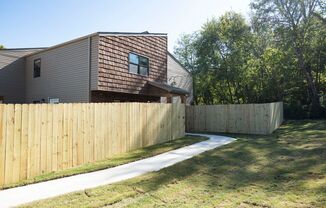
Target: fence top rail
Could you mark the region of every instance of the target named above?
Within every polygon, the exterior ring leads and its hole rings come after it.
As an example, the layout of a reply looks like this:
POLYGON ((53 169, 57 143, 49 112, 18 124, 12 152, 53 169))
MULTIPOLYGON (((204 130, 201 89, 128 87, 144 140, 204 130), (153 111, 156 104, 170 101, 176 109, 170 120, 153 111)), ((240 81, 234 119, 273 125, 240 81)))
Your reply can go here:
POLYGON ((266 105, 279 103, 283 103, 283 101, 278 101, 278 102, 262 103, 252 103, 236 104, 204 104, 194 105, 190 105, 191 107, 204 106, 237 106, 252 105, 266 105))
POLYGON ((99 103, 61 103, 57 104, 47 103, 0 103, 0 106, 4 106, 19 105, 51 105, 55 106, 60 105, 101 105, 105 104, 108 105, 128 105, 132 104, 147 105, 184 105, 186 104, 178 103, 153 103, 135 102, 112 102, 110 103, 103 102, 99 103))

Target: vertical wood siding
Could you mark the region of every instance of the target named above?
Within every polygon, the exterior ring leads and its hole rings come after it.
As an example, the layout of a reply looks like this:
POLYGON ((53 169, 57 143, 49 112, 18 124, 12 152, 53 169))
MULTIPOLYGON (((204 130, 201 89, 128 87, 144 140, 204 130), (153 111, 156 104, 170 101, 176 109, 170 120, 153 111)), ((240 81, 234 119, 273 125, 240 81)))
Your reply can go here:
POLYGON ((91 90, 97 90, 98 88, 98 72, 99 54, 99 37, 97 34, 96 36, 92 36, 91 39, 92 40, 91 43, 91 90))
POLYGON ((86 163, 104 159, 120 153, 182 137, 185 135, 185 106, 180 104, 121 103, 108 103, 86 104, 75 103, 77 104, 22 104, 0 104, 0 187, 47 173, 78 166, 86 163))
POLYGON ((86 38, 81 40, 49 50, 26 57, 26 72, 25 76, 26 82, 26 102, 30 103, 34 101, 45 99, 47 102, 48 97, 55 98, 59 98, 61 102, 89 102, 89 43, 88 38, 86 38), (41 58, 41 76, 33 79, 33 68, 34 60, 40 58, 41 58))
POLYGON ((41 49, 27 49, 13 50, 9 50, 3 49, 5 50, 0 50, 0 96, 3 96, 5 103, 23 103, 25 100, 25 95, 24 91, 25 83, 25 60, 24 56, 41 49))
MULTIPOLYGON (((193 101, 193 82, 192 75, 182 66, 169 54, 168 56, 167 75, 168 84, 172 85, 179 88, 186 90, 191 93, 190 94, 187 98, 186 103, 189 104, 193 101)), ((181 101, 180 97, 177 97, 173 99, 177 99, 176 102, 181 103, 181 101)))

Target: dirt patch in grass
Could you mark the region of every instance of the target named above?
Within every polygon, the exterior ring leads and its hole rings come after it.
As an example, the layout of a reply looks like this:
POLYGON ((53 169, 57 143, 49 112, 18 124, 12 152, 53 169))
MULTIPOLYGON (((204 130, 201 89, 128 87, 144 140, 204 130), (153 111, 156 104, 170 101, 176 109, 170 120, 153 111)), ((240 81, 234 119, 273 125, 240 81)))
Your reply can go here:
POLYGON ((326 207, 326 121, 291 121, 286 123, 272 135, 264 136, 242 135, 229 135, 238 138, 235 142, 202 154, 193 158, 156 172, 122 182, 87 190, 87 195, 83 192, 73 193, 27 205, 26 207, 133 207, 213 207, 219 208, 248 207, 279 207, 283 208, 294 207, 326 207))

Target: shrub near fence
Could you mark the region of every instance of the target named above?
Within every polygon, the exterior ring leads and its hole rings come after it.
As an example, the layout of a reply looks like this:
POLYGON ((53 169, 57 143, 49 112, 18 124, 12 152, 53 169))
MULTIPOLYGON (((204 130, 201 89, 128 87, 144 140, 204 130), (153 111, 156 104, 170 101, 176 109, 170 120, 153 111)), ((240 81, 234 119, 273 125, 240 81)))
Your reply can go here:
POLYGON ((276 103, 254 104, 241 104, 219 105, 210 105, 188 106, 186 108, 186 128, 187 132, 214 132, 235 133, 258 134, 269 134, 279 127, 283 120, 283 102, 274 102, 276 103))
POLYGON ((0 187, 49 172, 66 169, 106 158, 116 154, 182 137, 185 133, 185 106, 180 104, 124 103, 98 103, 96 104, 17 104, 0 104, 0 187))

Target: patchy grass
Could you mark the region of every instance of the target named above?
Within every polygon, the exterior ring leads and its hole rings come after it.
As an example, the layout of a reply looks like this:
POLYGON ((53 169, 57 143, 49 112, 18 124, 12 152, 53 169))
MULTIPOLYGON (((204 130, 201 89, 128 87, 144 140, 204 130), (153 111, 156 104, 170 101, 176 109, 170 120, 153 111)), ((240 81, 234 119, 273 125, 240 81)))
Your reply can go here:
POLYGON ((226 145, 165 169, 122 182, 80 192, 73 193, 27 205, 24 207, 163 207, 239 207, 243 208, 248 207, 266 208, 273 207, 297 207, 301 208, 316 207, 326 207, 326 121, 291 121, 284 125, 273 134, 268 136, 234 135, 238 140, 233 143, 226 145))
POLYGON ((138 160, 150 157, 172 150, 202 141, 207 140, 207 138, 201 137, 187 137, 181 138, 176 140, 170 141, 164 143, 151 146, 140 149, 126 153, 120 154, 111 158, 92 163, 88 163, 81 166, 60 171, 54 172, 49 173, 38 176, 34 178, 25 180, 18 183, 9 185, 2 188, 5 189, 25 185, 59 178, 95 171, 113 167, 124 164, 132 162, 138 160))

